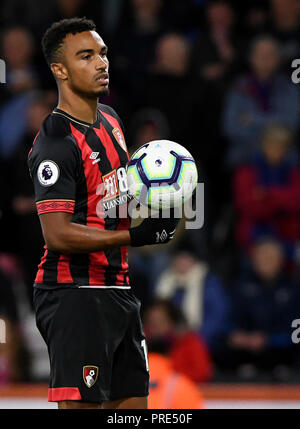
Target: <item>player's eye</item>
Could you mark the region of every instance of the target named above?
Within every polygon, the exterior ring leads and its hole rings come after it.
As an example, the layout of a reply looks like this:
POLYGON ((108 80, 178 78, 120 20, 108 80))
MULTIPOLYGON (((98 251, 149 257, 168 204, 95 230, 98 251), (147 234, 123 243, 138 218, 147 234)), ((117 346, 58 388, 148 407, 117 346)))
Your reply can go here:
POLYGON ((83 55, 82 59, 88 59, 92 56, 89 54, 88 54, 84 56, 83 55))

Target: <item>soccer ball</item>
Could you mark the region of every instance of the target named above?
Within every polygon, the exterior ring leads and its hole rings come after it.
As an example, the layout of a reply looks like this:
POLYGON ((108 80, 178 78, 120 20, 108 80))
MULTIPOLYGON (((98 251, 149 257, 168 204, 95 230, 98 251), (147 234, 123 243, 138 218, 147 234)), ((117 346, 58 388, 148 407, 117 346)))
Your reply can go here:
POLYGON ((140 203, 156 210, 163 209, 167 209, 180 206, 191 197, 196 186, 198 177, 195 162, 191 154, 181 145, 172 141, 166 140, 155 140, 141 146, 132 156, 127 165, 127 178, 129 193, 132 196, 140 203))

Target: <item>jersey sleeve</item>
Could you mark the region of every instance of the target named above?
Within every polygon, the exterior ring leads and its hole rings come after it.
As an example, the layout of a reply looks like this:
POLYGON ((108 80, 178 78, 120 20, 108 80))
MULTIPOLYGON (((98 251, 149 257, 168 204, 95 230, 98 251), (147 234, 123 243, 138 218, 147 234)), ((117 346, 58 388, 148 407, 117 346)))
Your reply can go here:
POLYGON ((62 212, 73 213, 75 208, 76 186, 78 178, 80 166, 80 161, 78 152, 75 143, 69 138, 59 139, 44 137, 39 139, 33 146, 33 148, 28 157, 28 165, 30 174, 33 182, 38 215, 51 212, 62 212))

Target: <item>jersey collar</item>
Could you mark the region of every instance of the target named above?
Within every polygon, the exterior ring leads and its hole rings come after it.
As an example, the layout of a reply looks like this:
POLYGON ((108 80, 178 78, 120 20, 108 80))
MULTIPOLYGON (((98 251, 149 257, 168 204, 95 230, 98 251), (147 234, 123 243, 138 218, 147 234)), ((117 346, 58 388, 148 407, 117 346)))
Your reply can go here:
POLYGON ((51 113, 61 115, 65 117, 71 121, 83 126, 93 128, 99 128, 100 122, 100 114, 98 108, 97 111, 97 118, 95 122, 94 123, 90 123, 77 118, 62 110, 58 108, 54 108, 53 112, 51 113))

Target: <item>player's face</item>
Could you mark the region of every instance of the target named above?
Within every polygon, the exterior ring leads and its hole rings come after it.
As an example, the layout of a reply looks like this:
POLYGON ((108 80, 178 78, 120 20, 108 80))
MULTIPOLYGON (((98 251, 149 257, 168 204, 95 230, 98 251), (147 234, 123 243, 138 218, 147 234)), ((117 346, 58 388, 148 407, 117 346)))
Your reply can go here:
POLYGON ((91 97, 99 96, 108 93, 109 83, 109 73, 108 75, 109 63, 107 57, 107 48, 103 41, 97 32, 93 31, 87 31, 73 35, 71 34, 66 36, 63 53, 64 57, 64 61, 67 73, 67 83, 72 90, 83 95, 91 97))

